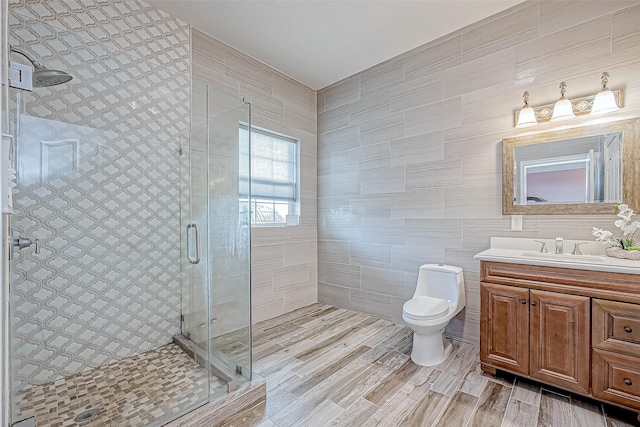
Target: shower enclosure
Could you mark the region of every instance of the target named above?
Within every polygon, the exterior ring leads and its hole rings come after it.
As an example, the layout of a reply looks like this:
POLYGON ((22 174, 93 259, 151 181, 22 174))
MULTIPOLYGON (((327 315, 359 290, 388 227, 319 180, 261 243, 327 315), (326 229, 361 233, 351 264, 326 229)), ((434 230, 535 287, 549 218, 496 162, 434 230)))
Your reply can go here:
MULTIPOLYGON (((241 381, 251 379, 250 240, 249 205, 249 138, 240 129, 250 128, 250 104, 245 103, 213 118, 181 138, 181 187, 185 190, 181 194, 181 237, 185 255, 182 259, 181 279, 182 283, 181 335, 175 338, 179 345, 198 359, 208 360, 212 378, 212 394, 216 395, 234 389, 241 381)), ((194 90, 206 90, 206 86, 194 84, 194 90)))
MULTIPOLYGON (((17 173, 12 212, 2 240, 10 243, 9 311, 10 421, 16 423, 35 417, 35 426, 59 425, 159 425, 231 390, 251 378, 249 171, 249 139, 241 129, 251 129, 250 105, 239 100, 238 105, 190 130, 191 78, 183 74, 78 36, 19 13, 9 13, 9 43, 22 52, 11 54, 11 61, 41 65, 68 72, 74 79, 49 87, 34 87, 33 91, 9 89, 8 111, 12 146, 11 162, 17 173)), ((207 90, 194 84, 193 90, 207 90)))

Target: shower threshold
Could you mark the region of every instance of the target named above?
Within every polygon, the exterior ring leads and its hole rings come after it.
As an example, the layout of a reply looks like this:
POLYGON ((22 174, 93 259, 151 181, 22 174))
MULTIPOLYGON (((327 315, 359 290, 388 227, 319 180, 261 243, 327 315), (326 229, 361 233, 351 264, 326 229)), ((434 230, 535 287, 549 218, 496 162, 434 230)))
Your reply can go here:
POLYGON ((239 385, 249 380, 242 375, 243 369, 242 365, 237 363, 228 355, 216 349, 210 349, 210 357, 207 357, 207 351, 182 334, 174 336, 173 340, 182 350, 196 361, 201 366, 206 367, 208 362, 211 374, 223 383, 227 385, 227 393, 237 389, 239 385))

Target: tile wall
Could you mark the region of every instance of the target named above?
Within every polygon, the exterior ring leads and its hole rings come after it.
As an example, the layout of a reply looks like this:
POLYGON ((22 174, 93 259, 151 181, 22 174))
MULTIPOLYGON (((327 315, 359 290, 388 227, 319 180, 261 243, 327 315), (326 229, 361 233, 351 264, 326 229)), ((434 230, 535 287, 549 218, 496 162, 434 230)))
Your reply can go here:
MULTIPOLYGON (((190 129, 189 30, 186 24, 137 0, 85 1, 59 0, 11 2, 9 37, 11 44, 24 49, 48 67, 67 71, 75 77, 68 84, 26 92, 12 91, 12 130, 17 136, 18 186, 15 193, 14 233, 42 240, 41 254, 33 254, 33 248, 15 252, 11 265, 12 283, 12 367, 14 392, 29 384, 40 384, 166 344, 180 331, 178 137, 190 129)), ((13 61, 25 61, 20 56, 12 55, 13 61)))
POLYGON ((252 125, 300 139, 300 225, 296 227, 254 227, 252 231, 252 304, 253 322, 268 319, 307 305, 317 301, 317 196, 316 95, 314 91, 271 68, 194 28, 192 32, 192 62, 194 82, 192 110, 194 127, 204 123, 207 117, 213 118, 239 105, 244 97, 252 103, 252 125))
MULTIPOLYGON (((513 110, 521 106, 522 92, 529 90, 533 106, 557 100, 559 82, 568 82, 568 97, 597 93, 602 70, 611 72, 610 87, 626 89, 626 107, 612 116, 621 119, 640 115, 640 2, 558 1, 528 1, 318 91, 318 289, 321 302, 378 315, 401 322, 402 304, 413 295, 419 265, 426 263, 446 263, 464 267, 467 307, 448 325, 448 335, 476 342, 479 335, 479 263, 472 256, 488 247, 491 236, 591 239, 590 229, 594 226, 611 228, 614 216, 525 216, 523 232, 510 232, 510 218, 501 214, 501 139, 528 132, 513 128, 513 110)), ((538 125, 535 131, 556 130, 557 124, 538 125)), ((586 125, 593 119, 586 117, 575 119, 571 125, 586 125)))

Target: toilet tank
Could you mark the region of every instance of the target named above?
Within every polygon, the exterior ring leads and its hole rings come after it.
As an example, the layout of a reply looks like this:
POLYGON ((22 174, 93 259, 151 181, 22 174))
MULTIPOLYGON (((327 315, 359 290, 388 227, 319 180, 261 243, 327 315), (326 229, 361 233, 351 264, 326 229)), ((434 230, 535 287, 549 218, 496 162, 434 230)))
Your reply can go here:
POLYGON ((425 264, 420 267, 419 272, 415 296, 429 296, 449 301, 450 303, 457 304, 459 296, 464 294, 464 285, 463 272, 462 268, 455 266, 440 264, 425 264))

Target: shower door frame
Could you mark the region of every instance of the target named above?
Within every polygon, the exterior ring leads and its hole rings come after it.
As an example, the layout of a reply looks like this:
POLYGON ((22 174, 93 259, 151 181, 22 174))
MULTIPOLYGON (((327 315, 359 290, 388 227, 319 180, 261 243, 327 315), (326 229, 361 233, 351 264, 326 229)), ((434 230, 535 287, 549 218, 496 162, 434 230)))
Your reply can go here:
MULTIPOLYGON (((8 426, 10 421, 9 364, 9 337, 10 333, 9 316, 9 264, 8 260, 9 254, 9 214, 0 212, 0 225, 1 243, 0 270, 1 274, 0 283, 1 292, 0 299, 0 321, 2 325, 0 333, 0 362, 1 366, 0 377, 0 422, 2 426, 8 426)), ((9 124, 8 107, 9 109, 8 60, 8 0, 0 0, 0 26, 1 30, 0 39, 0 73, 1 77, 0 98, 0 135, 8 134, 9 124)))

